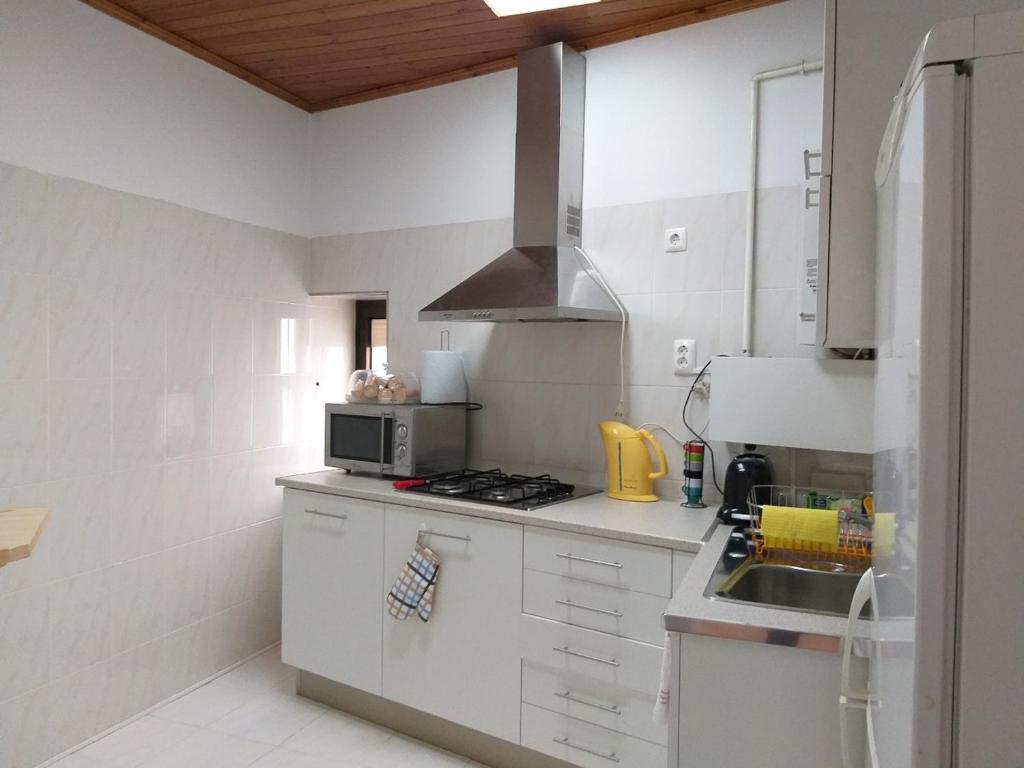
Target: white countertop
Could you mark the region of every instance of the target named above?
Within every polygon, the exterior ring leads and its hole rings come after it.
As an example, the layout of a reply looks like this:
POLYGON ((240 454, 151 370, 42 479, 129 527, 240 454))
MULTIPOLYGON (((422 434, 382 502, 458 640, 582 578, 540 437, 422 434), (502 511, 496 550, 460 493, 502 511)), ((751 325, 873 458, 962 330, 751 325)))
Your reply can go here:
POLYGON ((393 489, 391 480, 366 475, 348 474, 341 470, 326 470, 277 478, 277 485, 293 489, 351 497, 555 529, 698 553, 703 543, 711 534, 717 521, 712 508, 697 510, 683 508, 678 501, 628 502, 610 499, 603 493, 559 503, 538 510, 524 511, 393 489))

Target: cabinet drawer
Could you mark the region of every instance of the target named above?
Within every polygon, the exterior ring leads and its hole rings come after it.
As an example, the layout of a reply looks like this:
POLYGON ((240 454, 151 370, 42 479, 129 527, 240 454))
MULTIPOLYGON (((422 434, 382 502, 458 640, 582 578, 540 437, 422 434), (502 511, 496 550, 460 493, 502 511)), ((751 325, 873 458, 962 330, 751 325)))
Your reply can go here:
POLYGON ((663 645, 664 635, 662 615, 668 603, 667 598, 639 592, 634 592, 548 573, 526 570, 524 576, 523 612, 658 645, 663 645))
POLYGON ((604 683, 587 676, 564 671, 556 671, 523 663, 523 701, 553 711, 659 744, 667 745, 668 727, 654 722, 652 716, 656 695, 627 689, 617 685, 604 683))
POLYGON ((669 598, 672 593, 672 559, 670 550, 590 536, 526 527, 524 543, 524 566, 532 570, 555 574, 669 598))
POLYGON ((522 715, 522 745, 535 750, 586 768, 609 768, 614 765, 626 768, 663 768, 668 764, 667 748, 528 704, 523 704, 522 715))
POLYGON ((663 651, 660 647, 577 627, 546 619, 523 615, 521 639, 523 660, 525 664, 559 672, 583 675, 602 683, 611 684, 653 695, 657 691, 663 651))

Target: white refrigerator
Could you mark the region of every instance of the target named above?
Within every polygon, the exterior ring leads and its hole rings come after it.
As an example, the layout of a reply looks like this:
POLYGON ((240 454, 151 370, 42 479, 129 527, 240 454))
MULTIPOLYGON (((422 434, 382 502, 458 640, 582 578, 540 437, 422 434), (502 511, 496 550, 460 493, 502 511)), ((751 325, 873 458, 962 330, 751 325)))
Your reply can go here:
POLYGON ((874 478, 876 512, 895 513, 896 541, 892 556, 876 556, 873 565, 877 644, 872 651, 866 709, 869 764, 881 768, 1021 768, 1024 764, 1024 479, 1024 10, 962 19, 937 26, 924 40, 896 99, 878 162, 877 353, 874 478))

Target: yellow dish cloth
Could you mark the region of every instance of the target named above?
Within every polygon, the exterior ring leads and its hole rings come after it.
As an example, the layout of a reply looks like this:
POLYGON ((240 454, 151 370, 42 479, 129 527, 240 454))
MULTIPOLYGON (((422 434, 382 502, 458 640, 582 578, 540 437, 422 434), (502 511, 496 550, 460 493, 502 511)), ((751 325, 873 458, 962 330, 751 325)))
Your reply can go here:
POLYGON ((873 552, 880 555, 890 555, 893 550, 895 542, 895 513, 878 513, 874 516, 873 527, 873 552))
POLYGON ((766 547, 776 549, 792 549, 832 553, 838 550, 839 521, 838 510, 814 509, 766 505, 762 507, 761 522, 761 529, 766 547))

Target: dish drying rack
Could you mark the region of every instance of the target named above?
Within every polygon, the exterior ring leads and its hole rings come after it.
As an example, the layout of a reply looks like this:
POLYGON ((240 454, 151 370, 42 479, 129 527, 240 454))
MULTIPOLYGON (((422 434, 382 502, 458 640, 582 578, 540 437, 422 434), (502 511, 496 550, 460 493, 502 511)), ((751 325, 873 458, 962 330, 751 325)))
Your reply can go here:
POLYGON ((862 572, 872 565, 873 503, 871 493, 782 485, 758 485, 752 487, 748 501, 752 520, 751 537, 754 560, 758 562, 795 564, 813 568, 862 572), (791 540, 783 547, 768 547, 761 529, 762 507, 770 505, 834 512, 838 512, 838 534, 835 547, 825 547, 816 542, 791 540))

